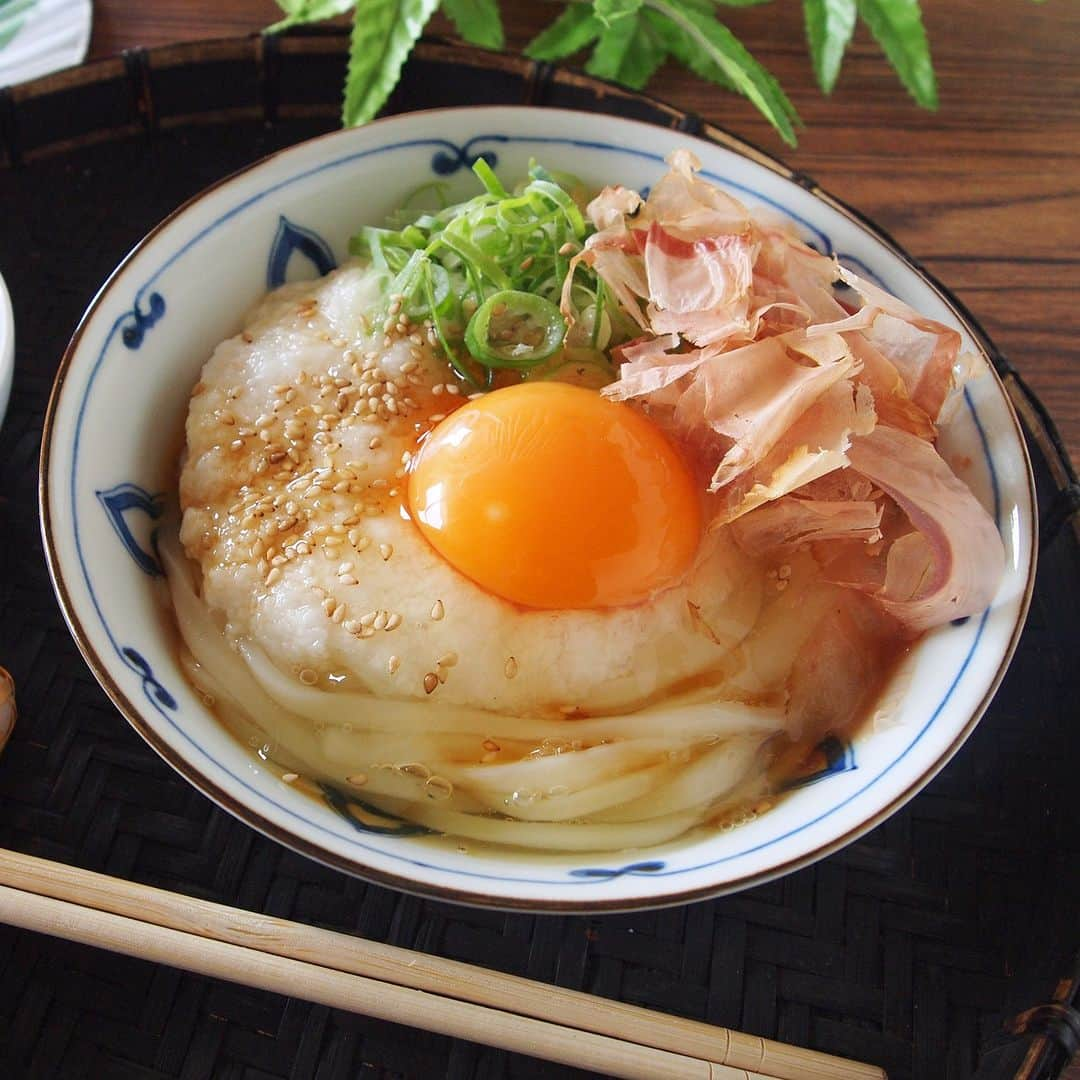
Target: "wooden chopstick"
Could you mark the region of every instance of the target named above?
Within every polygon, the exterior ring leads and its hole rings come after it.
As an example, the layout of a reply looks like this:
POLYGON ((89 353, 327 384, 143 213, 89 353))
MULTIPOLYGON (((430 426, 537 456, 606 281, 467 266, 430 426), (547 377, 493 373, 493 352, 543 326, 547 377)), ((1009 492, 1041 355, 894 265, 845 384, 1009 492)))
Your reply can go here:
POLYGON ((300 994, 308 1000, 432 1031, 633 1080, 732 1080, 757 1075, 694 1059, 394 985, 172 929, 0 885, 0 919, 22 927, 283 994, 300 994))
POLYGON ((718 1080, 883 1080, 880 1068, 573 991, 328 930, 237 909, 0 849, 0 919, 23 927, 404 1024, 618 1076, 688 1077, 718 1080))

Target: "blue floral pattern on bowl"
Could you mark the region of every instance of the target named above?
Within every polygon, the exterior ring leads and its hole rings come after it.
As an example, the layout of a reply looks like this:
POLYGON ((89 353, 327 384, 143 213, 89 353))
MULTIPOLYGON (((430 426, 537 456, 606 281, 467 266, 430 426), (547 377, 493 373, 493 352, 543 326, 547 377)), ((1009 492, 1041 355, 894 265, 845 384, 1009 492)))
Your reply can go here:
POLYGON ((164 576, 157 557, 141 545, 135 537, 127 520, 128 511, 137 510, 156 522, 163 513, 164 495, 152 495, 133 482, 123 482, 106 491, 96 491, 97 495, 121 543, 141 570, 151 576, 164 576))
POLYGON ((317 232, 294 223, 282 214, 270 248, 266 273, 267 287, 270 291, 284 284, 287 280, 289 264, 295 253, 305 256, 316 272, 316 276, 324 276, 336 268, 337 263, 331 247, 317 232))

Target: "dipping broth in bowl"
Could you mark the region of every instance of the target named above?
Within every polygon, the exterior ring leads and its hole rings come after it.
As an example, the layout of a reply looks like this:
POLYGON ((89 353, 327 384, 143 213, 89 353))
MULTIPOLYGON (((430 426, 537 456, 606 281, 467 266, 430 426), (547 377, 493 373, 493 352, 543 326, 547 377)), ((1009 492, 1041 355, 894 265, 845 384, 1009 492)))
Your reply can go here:
POLYGON ((1029 475, 1012 413, 975 342, 937 294, 860 225, 727 150, 620 121, 627 145, 569 153, 556 111, 492 109, 410 116, 305 144, 222 184, 165 224, 120 271, 137 300, 110 320, 102 299, 78 335, 50 421, 46 533, 65 608, 103 683, 143 734, 204 790, 254 825, 318 858, 395 885, 473 902, 545 908, 630 907, 714 894, 798 865, 859 834, 924 783, 964 739, 1005 666, 1026 604, 1031 552, 1029 475), (468 146, 488 137, 496 147, 445 184, 427 179, 414 160, 444 120, 468 146), (149 418, 111 442, 104 388, 124 382, 123 349, 148 353, 133 386, 149 418), (100 586, 128 558, 138 587, 120 601, 100 586), (390 178, 373 206, 356 194, 364 174, 390 178), (476 134, 512 112, 522 135, 476 134), (235 280, 218 267, 231 245, 235 280))

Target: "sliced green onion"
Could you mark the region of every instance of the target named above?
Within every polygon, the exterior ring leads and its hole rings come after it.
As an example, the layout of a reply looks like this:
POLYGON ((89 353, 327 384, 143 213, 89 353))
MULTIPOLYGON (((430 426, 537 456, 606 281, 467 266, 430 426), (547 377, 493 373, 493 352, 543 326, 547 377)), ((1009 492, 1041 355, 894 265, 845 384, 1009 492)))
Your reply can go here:
MULTIPOLYGON (((427 323, 452 369, 474 389, 491 388, 497 369, 513 369, 538 379, 553 365, 569 371, 561 358, 575 351, 571 346, 592 346, 593 352, 636 332, 614 297, 606 293, 593 268, 580 264, 568 291, 573 309, 582 313, 568 342, 566 323, 558 310, 570 259, 561 252, 579 251, 590 230, 575 195, 585 195, 579 179, 530 164, 529 180, 509 193, 485 159, 475 160, 473 170, 485 190, 465 202, 446 206, 444 188, 433 184, 418 188, 385 228, 366 227, 350 240, 351 253, 369 258, 373 266, 387 273, 387 309, 395 296, 411 321, 427 323), (424 209, 436 201, 444 205, 439 210, 424 209)), ((588 379, 602 377, 602 372, 588 364, 588 379)))
POLYGON ((603 279, 598 279, 595 296, 596 296, 593 320, 590 336, 590 348, 597 349, 600 335, 605 307, 605 292, 603 279))
POLYGON ((407 297, 413 295, 422 279, 422 275, 429 269, 429 265, 422 251, 414 251, 409 257, 402 269, 398 272, 388 287, 388 295, 402 296, 407 297))
POLYGON ((489 193, 499 199, 507 198, 508 194, 489 164, 483 157, 477 157, 472 166, 473 171, 489 193))
POLYGON ((423 275, 424 288, 420 289, 415 288, 409 293, 401 293, 408 298, 403 309, 411 320, 418 321, 428 317, 432 310, 440 315, 447 315, 455 305, 456 298, 453 292, 449 273, 444 267, 437 263, 425 261, 423 275), (430 297, 425 286, 430 276, 432 289, 430 297))
POLYGON ((533 293, 504 289, 488 298, 471 317, 465 332, 465 344, 471 355, 487 367, 526 370, 535 366, 554 354, 562 344, 566 330, 566 324, 558 308, 551 302, 533 293))
POLYGON ((543 180, 534 180, 526 187, 525 191, 530 193, 534 192, 549 200, 562 210, 575 234, 579 238, 584 236, 586 229, 584 220, 580 210, 569 194, 557 185, 551 182, 543 180))
POLYGON ((437 236, 428 249, 429 255, 436 244, 442 244, 454 252, 498 288, 507 289, 511 287, 511 279, 501 268, 496 260, 482 250, 474 243, 457 232, 447 228, 437 236))
POLYGON ((551 364, 530 372, 527 377, 531 381, 558 381, 586 387, 598 389, 610 383, 615 377, 614 369, 606 356, 602 351, 589 348, 576 348, 564 347, 551 364))
POLYGON ((423 267, 422 276, 422 284, 425 296, 427 300, 436 333, 448 361, 455 372, 464 380, 475 388, 479 388, 471 374, 465 369, 445 334, 441 319, 438 314, 432 278, 430 262, 426 262, 423 267))

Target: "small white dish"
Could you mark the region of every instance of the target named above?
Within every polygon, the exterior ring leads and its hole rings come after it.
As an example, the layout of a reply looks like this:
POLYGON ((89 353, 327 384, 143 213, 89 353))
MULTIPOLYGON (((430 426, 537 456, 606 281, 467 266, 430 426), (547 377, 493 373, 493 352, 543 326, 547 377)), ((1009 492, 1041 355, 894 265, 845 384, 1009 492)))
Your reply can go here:
POLYGON ((8 403, 13 378, 15 337, 14 317, 9 294, 2 276, 0 276, 0 424, 2 424, 8 403))
POLYGON ((912 306, 961 330, 965 348, 979 353, 978 336, 941 290, 882 235, 840 204, 794 181, 786 169, 734 140, 724 147, 650 125, 600 115, 528 108, 490 107, 411 113, 287 149, 214 186, 171 215, 137 246, 100 291, 77 330, 62 364, 44 429, 41 518, 51 573, 64 613, 86 660, 121 711, 161 755, 212 799, 267 835, 332 866, 399 888, 460 902, 537 910, 619 910, 689 901, 758 883, 824 857, 881 822, 926 784, 963 744, 991 698, 1012 655, 1029 601, 1034 573, 1034 494, 1023 437, 1007 396, 990 367, 970 383, 940 445, 997 520, 1005 543, 1008 565, 997 599, 985 614, 933 631, 913 651, 901 672, 907 688, 895 719, 887 728, 868 724, 851 745, 839 747, 816 781, 792 791, 768 813, 735 830, 646 850, 584 855, 461 853, 453 842, 369 830, 281 782, 227 734, 181 674, 151 538, 163 494, 176 488, 176 462, 190 390, 215 343, 239 329, 240 314, 270 285, 289 277, 314 276, 345 256, 347 239, 361 223, 380 223, 405 192, 432 178, 447 180, 454 198, 473 191, 469 162, 483 152, 507 178, 523 175, 532 156, 594 184, 652 185, 665 170, 664 155, 690 145, 702 160, 706 175, 750 203, 767 204, 791 217, 808 241, 877 279, 912 306))
POLYGON ((42 76, 82 62, 87 54, 92 24, 92 8, 90 0, 0 0, 0 86, 6 86, 42 76))

